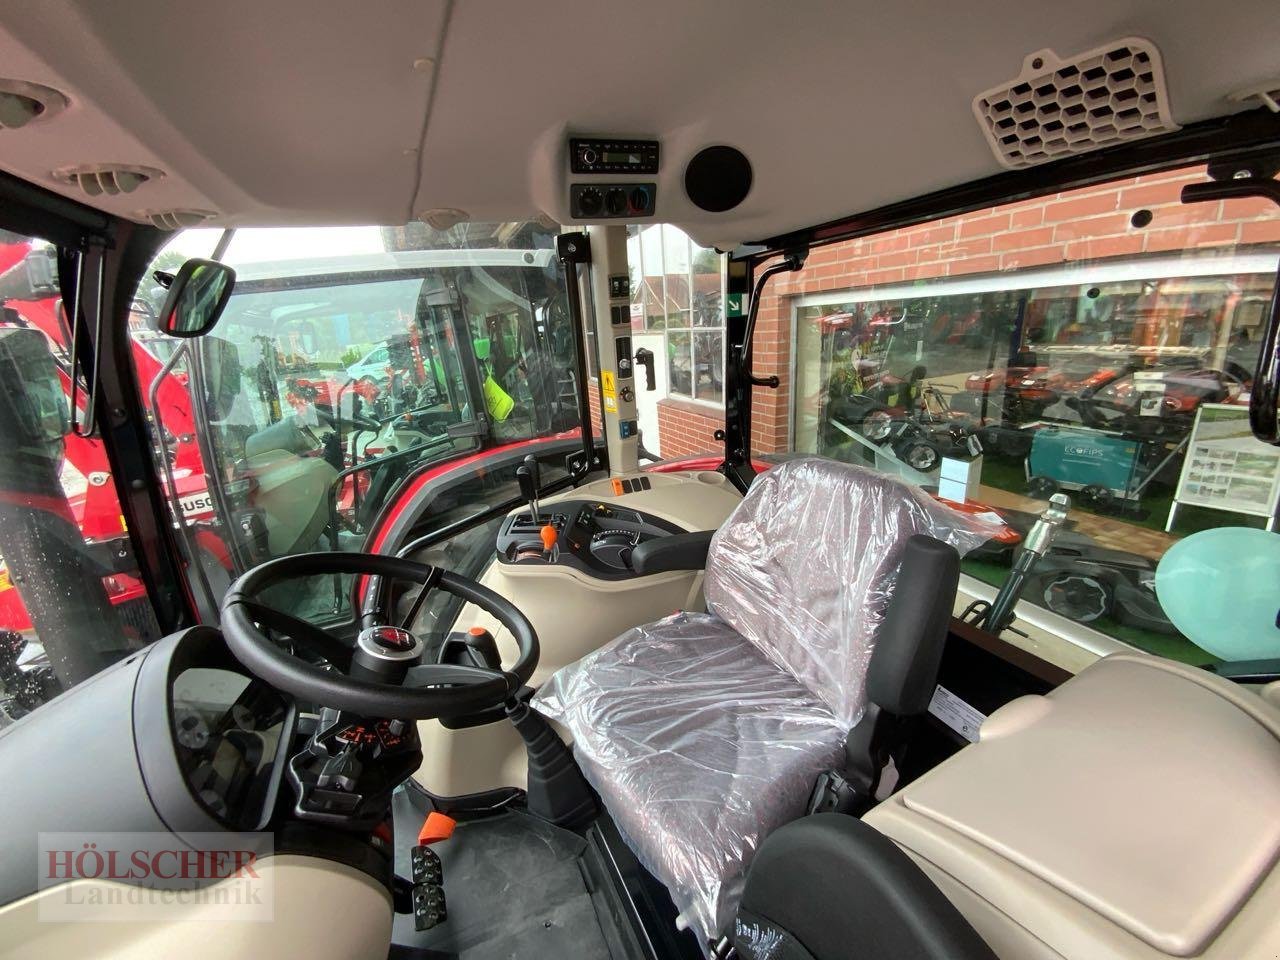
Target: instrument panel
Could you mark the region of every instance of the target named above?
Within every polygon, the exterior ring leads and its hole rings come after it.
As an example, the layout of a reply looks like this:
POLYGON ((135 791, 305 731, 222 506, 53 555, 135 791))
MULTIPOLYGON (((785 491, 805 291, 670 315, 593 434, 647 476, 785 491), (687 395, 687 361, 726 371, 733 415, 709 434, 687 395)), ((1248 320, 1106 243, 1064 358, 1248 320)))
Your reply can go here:
POLYGON ((276 691, 260 681, 236 671, 217 666, 192 666, 180 670, 172 681, 170 696, 174 748, 183 779, 198 802, 221 822, 239 829, 254 829, 270 814, 282 771, 283 757, 292 734, 295 714, 290 704, 276 691))

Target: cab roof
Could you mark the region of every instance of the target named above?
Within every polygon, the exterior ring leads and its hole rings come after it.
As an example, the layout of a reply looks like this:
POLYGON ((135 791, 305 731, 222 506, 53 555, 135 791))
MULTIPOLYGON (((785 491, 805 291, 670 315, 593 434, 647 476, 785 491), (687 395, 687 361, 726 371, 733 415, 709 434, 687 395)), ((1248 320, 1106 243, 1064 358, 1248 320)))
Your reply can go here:
POLYGON ((411 3, 352 3, 345 0, 133 0, 121 4, 86 0, 0 0, 0 78, 51 87, 66 97, 66 108, 16 129, 0 129, 0 169, 118 216, 139 220, 172 210, 205 211, 222 226, 398 223, 452 209, 481 222, 539 218, 569 224, 567 138, 573 134, 654 138, 663 145, 654 218, 684 227, 698 242, 725 248, 999 174, 1004 170, 974 116, 974 97, 1018 77, 1030 55, 1048 49, 1065 58, 1132 36, 1152 41, 1164 63, 1170 118, 1180 126, 1250 108, 1231 97, 1245 90, 1280 88, 1273 0, 1076 0, 1066 3, 815 0, 809 3, 582 0, 415 0, 411 3), (684 164, 703 147, 724 144, 740 148, 753 166, 753 185, 744 202, 726 213, 710 213, 692 204, 683 187, 684 164), (102 162, 148 168, 160 174, 128 194, 87 196, 53 172, 102 162))

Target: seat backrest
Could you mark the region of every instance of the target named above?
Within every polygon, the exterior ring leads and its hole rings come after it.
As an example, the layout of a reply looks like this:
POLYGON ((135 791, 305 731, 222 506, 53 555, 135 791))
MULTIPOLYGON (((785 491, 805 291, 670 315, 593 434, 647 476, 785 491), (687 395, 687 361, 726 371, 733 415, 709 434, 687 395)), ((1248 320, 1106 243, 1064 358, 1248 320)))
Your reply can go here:
POLYGON ((870 470, 819 458, 790 460, 758 476, 744 499, 714 537, 708 556, 705 591, 708 608, 824 701, 842 721, 851 727, 861 716, 865 702, 865 679, 906 541, 916 533, 935 537, 964 553, 993 536, 994 528, 978 519, 951 509, 913 486, 870 470))

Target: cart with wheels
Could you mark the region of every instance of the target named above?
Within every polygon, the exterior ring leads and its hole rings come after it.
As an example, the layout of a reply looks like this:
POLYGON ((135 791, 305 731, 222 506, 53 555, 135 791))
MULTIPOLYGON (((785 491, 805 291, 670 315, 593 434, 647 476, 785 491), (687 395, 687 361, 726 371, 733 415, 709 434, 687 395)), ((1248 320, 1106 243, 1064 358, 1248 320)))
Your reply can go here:
POLYGON ((1081 503, 1096 512, 1120 508, 1137 509, 1143 493, 1170 463, 1183 452, 1187 444, 1185 437, 1172 447, 1119 433, 1086 427, 1046 425, 1035 431, 1025 465, 1028 495, 1046 499, 1059 490, 1078 491, 1081 503))

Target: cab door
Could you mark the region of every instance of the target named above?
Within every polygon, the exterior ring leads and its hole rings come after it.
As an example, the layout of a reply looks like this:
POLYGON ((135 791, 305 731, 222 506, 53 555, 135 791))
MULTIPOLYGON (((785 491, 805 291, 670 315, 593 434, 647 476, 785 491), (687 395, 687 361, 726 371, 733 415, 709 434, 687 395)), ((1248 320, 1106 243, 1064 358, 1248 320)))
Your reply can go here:
MULTIPOLYGON (((277 556, 316 550, 389 550, 397 532, 464 518, 513 496, 515 465, 528 452, 547 457, 546 483, 564 478, 563 456, 582 442, 575 382, 581 367, 564 305, 566 283, 546 229, 532 224, 469 226, 465 236, 414 234, 401 227, 242 231, 233 237, 222 258, 238 271, 237 286, 217 327, 180 356, 168 375, 187 378, 212 511, 207 517, 182 517, 181 534, 190 558, 194 585, 213 611, 231 578, 249 566, 277 556), (309 255, 271 261, 264 256, 305 249, 309 255), (451 480, 447 492, 437 482, 446 472, 451 480)), ((322 618, 348 612, 347 585, 333 583, 288 598, 293 612, 322 618)), ((199 232, 176 238, 162 256, 179 262, 199 232)))

